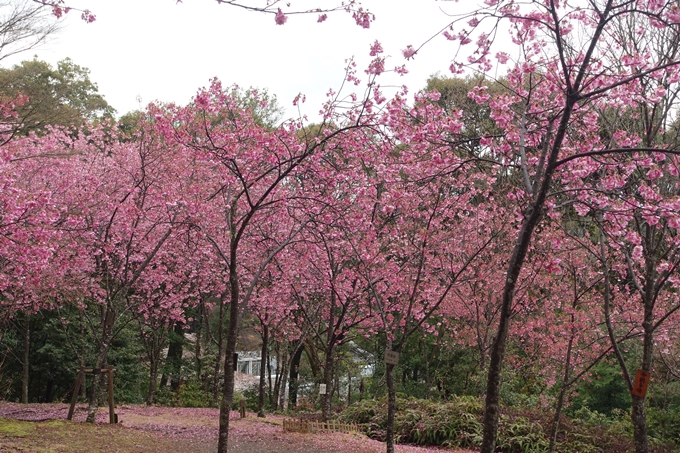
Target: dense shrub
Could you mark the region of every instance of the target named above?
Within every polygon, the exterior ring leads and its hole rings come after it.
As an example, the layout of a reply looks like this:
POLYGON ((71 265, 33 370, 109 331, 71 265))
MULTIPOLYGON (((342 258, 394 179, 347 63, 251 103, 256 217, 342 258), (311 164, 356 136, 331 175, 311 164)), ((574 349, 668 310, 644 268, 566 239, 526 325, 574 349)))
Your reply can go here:
MULTIPOLYGON (((472 448, 481 446, 482 431, 483 400, 475 397, 455 397, 447 402, 437 402, 407 398, 397 398, 397 410, 395 418, 395 442, 449 447, 472 448)), ((570 419, 564 417, 560 427, 557 446, 557 453, 619 453, 633 450, 632 425, 628 414, 615 408, 609 416, 584 408, 575 412, 570 419)), ((504 407, 500 419, 496 451, 506 453, 542 453, 548 451, 552 417, 549 410, 532 408, 504 407)), ((376 400, 366 400, 355 403, 344 410, 339 416, 341 421, 361 425, 368 436, 380 440, 385 439, 387 411, 387 399, 383 398, 376 400)), ((650 428, 666 430, 666 436, 678 433, 678 414, 661 415, 650 411, 650 428)), ((666 439, 650 438, 651 451, 661 453, 679 451, 666 439)))
MULTIPOLYGON (((402 443, 409 443, 421 445, 435 445, 453 447, 472 447, 481 445, 482 430, 481 417, 483 409, 481 400, 473 397, 454 397, 451 401, 444 403, 437 403, 426 400, 397 398, 397 411, 395 419, 395 441, 402 443)), ((341 420, 350 423, 362 424, 366 433, 371 437, 382 440, 385 436, 387 408, 387 400, 384 398, 379 400, 367 400, 356 403, 347 408, 340 416, 341 420)))
POLYGON ((177 392, 173 391, 168 387, 162 388, 157 391, 156 398, 156 403, 161 406, 198 408, 199 407, 210 407, 212 402, 212 394, 203 389, 199 382, 192 381, 188 381, 181 386, 177 392))

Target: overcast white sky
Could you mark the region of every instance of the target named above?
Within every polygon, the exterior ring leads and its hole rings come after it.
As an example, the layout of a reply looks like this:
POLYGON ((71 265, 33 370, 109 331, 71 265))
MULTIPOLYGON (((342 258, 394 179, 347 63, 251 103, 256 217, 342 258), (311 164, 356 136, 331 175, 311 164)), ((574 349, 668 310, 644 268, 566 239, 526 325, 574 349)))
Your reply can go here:
MULTIPOLYGON (((443 11, 451 13, 460 11, 461 3, 426 0, 363 0, 362 4, 377 16, 370 29, 362 29, 344 12, 333 13, 325 23, 316 23, 316 15, 291 16, 285 25, 276 25, 273 16, 219 4, 214 0, 186 0, 178 5, 174 0, 69 0, 68 4, 92 10, 98 18, 93 24, 85 24, 74 11, 64 21, 62 30, 48 45, 2 62, 5 67, 34 55, 53 64, 66 57, 91 70, 91 79, 98 84, 99 90, 120 115, 140 107, 136 99, 141 98, 143 106, 154 100, 187 103, 199 87, 206 86, 212 77, 218 77, 225 85, 238 84, 243 87, 267 88, 287 110, 287 116, 295 115, 291 101, 300 91, 308 96, 303 111, 311 117, 315 117, 329 88, 337 89, 342 81, 345 58, 355 56, 362 71, 369 59, 369 45, 378 38, 389 56, 387 67, 405 63, 401 52, 409 43, 417 47, 451 21, 443 11)), ((440 35, 425 47, 407 66, 411 74, 404 77, 391 76, 383 79, 381 84, 406 84, 412 92, 424 87, 427 78, 438 71, 446 75, 455 47, 440 35)), ((292 7, 329 4, 337 4, 341 0, 319 0, 315 1, 295 0, 292 7)))

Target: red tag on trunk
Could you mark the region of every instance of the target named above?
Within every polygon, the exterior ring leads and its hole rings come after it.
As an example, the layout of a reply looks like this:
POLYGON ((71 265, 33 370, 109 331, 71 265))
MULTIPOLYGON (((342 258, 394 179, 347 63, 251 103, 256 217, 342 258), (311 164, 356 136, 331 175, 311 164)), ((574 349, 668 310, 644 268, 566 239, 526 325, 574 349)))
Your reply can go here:
POLYGON ((642 398, 645 398, 647 390, 650 377, 650 373, 642 370, 637 370, 637 372, 634 383, 632 391, 631 390, 632 395, 642 398))

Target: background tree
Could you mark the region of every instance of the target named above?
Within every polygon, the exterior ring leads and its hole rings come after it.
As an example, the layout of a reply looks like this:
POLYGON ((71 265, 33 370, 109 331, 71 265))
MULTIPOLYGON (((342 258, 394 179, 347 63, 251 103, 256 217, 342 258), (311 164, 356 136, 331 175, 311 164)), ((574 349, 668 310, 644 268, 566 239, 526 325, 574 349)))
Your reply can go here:
POLYGON ((62 126, 76 130, 88 123, 94 124, 106 118, 112 119, 115 112, 98 92, 98 86, 89 79, 89 70, 77 65, 69 59, 58 62, 56 69, 46 62, 35 59, 26 61, 9 69, 0 69, 0 96, 7 99, 23 96, 27 97, 26 102, 16 107, 18 127, 17 133, 25 135, 32 131, 42 134, 47 126, 62 126))

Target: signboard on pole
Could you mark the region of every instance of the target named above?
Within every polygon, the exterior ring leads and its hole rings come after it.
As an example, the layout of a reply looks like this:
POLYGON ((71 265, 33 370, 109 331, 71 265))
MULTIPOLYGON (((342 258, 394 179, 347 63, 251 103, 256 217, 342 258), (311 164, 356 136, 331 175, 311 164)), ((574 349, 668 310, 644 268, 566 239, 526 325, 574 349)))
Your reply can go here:
POLYGON ((327 391, 326 386, 326 384, 320 384, 319 387, 319 394, 324 395, 325 395, 327 391))
POLYGON ((394 366, 398 365, 399 357, 399 353, 389 350, 385 350, 384 357, 385 363, 390 365, 394 365, 394 366))

